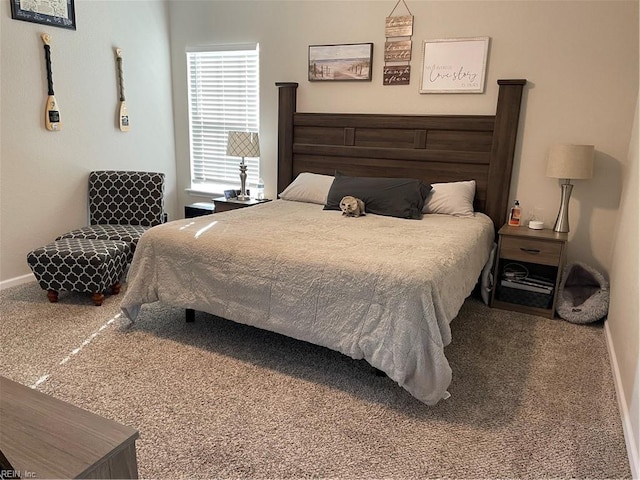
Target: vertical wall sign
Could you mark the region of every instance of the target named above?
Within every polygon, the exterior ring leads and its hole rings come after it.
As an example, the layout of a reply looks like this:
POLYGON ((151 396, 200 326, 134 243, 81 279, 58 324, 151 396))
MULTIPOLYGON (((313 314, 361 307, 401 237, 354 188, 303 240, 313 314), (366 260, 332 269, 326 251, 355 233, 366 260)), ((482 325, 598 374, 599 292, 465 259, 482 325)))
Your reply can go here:
POLYGON ((385 33, 386 39, 384 57, 383 85, 408 85, 410 82, 410 67, 412 43, 411 39, 413 31, 413 17, 406 4, 405 0, 398 0, 385 22, 385 33), (396 16, 392 16, 401 1, 410 15, 396 16))

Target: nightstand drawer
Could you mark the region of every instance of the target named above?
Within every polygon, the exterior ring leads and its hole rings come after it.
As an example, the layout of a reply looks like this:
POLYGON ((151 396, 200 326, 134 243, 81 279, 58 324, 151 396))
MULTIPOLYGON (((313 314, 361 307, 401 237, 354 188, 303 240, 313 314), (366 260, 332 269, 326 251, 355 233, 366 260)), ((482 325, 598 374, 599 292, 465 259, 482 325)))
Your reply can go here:
POLYGON ((555 266, 559 265, 562 251, 562 244, 557 242, 537 240, 518 237, 503 236, 500 251, 500 257, 518 261, 530 262, 539 264, 555 266))

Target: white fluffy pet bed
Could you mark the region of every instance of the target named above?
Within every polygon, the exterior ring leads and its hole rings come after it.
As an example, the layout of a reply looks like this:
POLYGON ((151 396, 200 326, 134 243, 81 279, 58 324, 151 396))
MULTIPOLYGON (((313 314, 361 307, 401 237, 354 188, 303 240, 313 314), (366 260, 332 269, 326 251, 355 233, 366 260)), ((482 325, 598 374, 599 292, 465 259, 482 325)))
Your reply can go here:
POLYGON ((559 289, 559 296, 556 309, 560 317, 569 322, 579 324, 589 323, 602 319, 607 315, 609 303, 609 284, 602 274, 593 268, 580 262, 575 262, 567 265, 564 269, 559 289))

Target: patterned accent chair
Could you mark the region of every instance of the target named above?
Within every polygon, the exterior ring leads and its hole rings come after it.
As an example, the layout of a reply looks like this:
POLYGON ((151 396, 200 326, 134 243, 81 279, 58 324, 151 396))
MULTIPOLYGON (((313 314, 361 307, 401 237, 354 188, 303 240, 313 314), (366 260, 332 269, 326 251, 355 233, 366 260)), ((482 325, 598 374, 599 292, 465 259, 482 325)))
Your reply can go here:
POLYGON ((132 259, 138 240, 147 229, 165 222, 164 202, 165 173, 134 171, 113 171, 95 171, 90 173, 88 197, 89 209, 89 226, 74 230, 60 236, 56 240, 71 238, 126 241, 130 246, 129 261, 132 259))

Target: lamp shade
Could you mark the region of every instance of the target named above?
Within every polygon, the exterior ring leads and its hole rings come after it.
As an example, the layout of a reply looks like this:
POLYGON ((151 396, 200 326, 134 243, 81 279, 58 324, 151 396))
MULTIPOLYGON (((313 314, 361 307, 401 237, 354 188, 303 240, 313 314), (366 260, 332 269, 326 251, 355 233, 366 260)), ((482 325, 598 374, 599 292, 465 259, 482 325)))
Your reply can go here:
POLYGON ((244 157, 259 157, 260 155, 259 138, 258 133, 252 132, 246 132, 230 131, 228 133, 227 150, 226 154, 229 156, 244 157))
POLYGON ((593 177, 594 149, 594 145, 582 145, 561 144, 550 147, 546 173, 547 177, 566 179, 587 179, 593 177))

